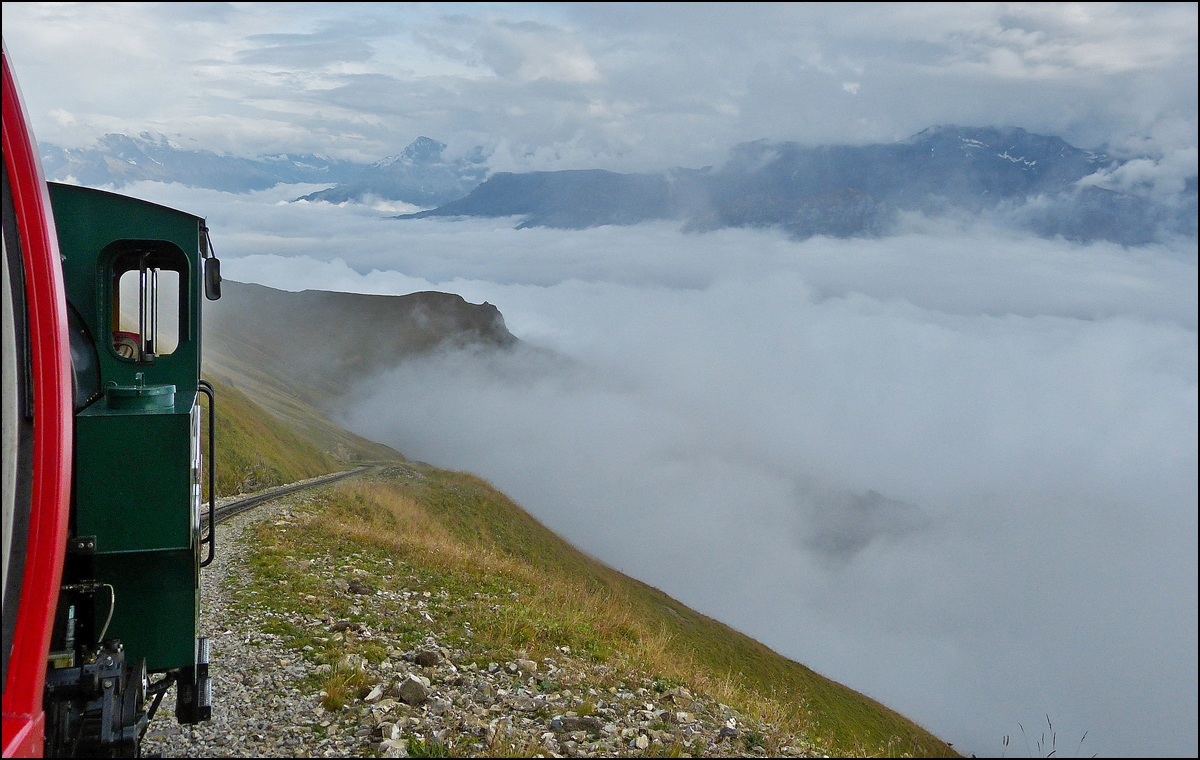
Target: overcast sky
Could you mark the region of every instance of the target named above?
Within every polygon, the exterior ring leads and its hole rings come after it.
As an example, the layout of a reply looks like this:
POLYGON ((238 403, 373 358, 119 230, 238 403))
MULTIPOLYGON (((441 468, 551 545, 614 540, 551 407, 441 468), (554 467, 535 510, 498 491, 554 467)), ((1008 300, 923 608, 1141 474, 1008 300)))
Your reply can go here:
POLYGON ((1062 136, 1074 145, 1159 154, 1197 146, 1197 13, 1195 4, 1131 5, 644 5, 106 4, 48 5, 4 3, 4 34, 40 139, 69 147, 87 146, 105 132, 165 134, 183 144, 241 155, 306 151, 367 161, 393 154, 421 134, 463 149, 480 143, 493 152, 492 169, 599 168, 638 170, 719 163, 733 143, 763 138, 852 143, 899 140, 934 124, 1013 126, 1062 136))
MULTIPOLYGON (((1068 743, 1090 731, 1082 753, 1196 755, 1197 726, 1197 253, 1194 239, 1137 248, 1041 239, 976 220, 903 217, 891 238, 793 241, 776 230, 730 230, 688 235, 666 222, 575 232, 516 228, 514 219, 389 221, 378 208, 288 202, 319 187, 293 186, 240 195, 143 182, 122 191, 206 216, 229 277, 281 287, 401 293, 434 288, 497 304, 518 338, 568 359, 546 362, 545 353, 440 356, 379 379, 346 423, 419 459, 481 473, 578 546, 828 675, 882 700, 968 752, 999 753, 1001 737, 1050 715, 1068 743)), ((485 144, 494 170, 601 167, 636 170, 721 163, 732 144, 766 137, 815 143, 899 140, 933 124, 1012 125, 1155 160, 1125 166, 1132 175, 1169 163, 1176 177, 1197 175, 1197 5, 1031 6, 133 5, 38 6, 4 3, 4 35, 40 141, 84 147, 106 132, 159 132, 182 144, 242 155, 310 151, 367 161, 395 153, 420 134, 463 148, 485 144)))

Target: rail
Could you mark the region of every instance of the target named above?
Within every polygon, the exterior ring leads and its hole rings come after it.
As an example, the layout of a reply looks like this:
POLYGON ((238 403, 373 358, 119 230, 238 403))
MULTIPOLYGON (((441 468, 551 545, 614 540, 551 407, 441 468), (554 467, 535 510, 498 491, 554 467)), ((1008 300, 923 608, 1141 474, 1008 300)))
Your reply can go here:
MULTIPOLYGON (((234 516, 261 504, 291 493, 344 479, 361 473, 369 468, 360 467, 353 470, 330 474, 307 481, 279 487, 217 507, 215 511, 215 523, 220 523, 234 516)), ((208 524, 207 515, 202 518, 202 524, 208 524)))

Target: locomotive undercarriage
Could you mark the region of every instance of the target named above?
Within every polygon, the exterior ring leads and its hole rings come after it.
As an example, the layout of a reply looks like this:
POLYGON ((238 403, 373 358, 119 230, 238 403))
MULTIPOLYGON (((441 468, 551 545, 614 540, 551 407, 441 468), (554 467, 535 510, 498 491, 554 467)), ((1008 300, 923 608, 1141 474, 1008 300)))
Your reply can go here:
POLYGON ((180 723, 194 723, 211 718, 209 702, 210 686, 206 662, 196 669, 168 672, 155 682, 150 682, 143 659, 128 662, 120 641, 110 640, 97 647, 84 650, 81 667, 55 668, 48 671, 45 694, 46 728, 45 755, 51 757, 139 757, 141 740, 163 697, 173 683, 178 686, 176 717, 180 723))
POLYGON ((141 740, 163 697, 173 684, 177 689, 175 717, 179 723, 190 724, 211 719, 211 682, 208 671, 209 651, 207 638, 198 639, 197 666, 165 671, 159 679, 152 682, 143 659, 129 660, 121 640, 104 638, 117 600, 111 585, 93 581, 93 537, 70 539, 56 623, 53 633, 43 701, 46 718, 44 753, 48 757, 139 757, 141 740), (99 611, 107 611, 101 622, 99 611))
POLYGON ((81 667, 57 668, 48 671, 45 694, 46 710, 46 755, 56 757, 81 756, 136 757, 149 719, 144 707, 149 684, 143 659, 127 663, 121 642, 111 640, 86 650, 81 667))

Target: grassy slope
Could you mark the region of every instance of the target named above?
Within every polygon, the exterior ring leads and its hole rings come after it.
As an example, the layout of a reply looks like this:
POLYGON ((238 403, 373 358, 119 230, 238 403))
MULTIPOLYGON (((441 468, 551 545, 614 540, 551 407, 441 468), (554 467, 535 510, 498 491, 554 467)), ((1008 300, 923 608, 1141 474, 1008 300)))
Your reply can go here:
MULTIPOLYGON (((304 400, 302 395, 283 381, 255 367, 236 362, 225 363, 211 360, 206 354, 206 376, 217 388, 220 395, 223 388, 252 400, 259 413, 264 411, 283 428, 289 430, 339 463, 404 460, 402 455, 389 447, 353 434, 332 423, 316 407, 304 400)), ((218 395, 218 416, 222 413, 223 396, 218 395)))
POLYGON ((305 479, 340 469, 339 463, 294 430, 265 412, 233 386, 213 381, 216 398, 216 440, 218 448, 216 463, 217 494, 222 496, 248 492, 305 479))
POLYGON ((382 296, 319 291, 288 292, 257 285, 225 281, 223 298, 206 304, 204 359, 206 369, 255 384, 254 396, 266 405, 284 402, 278 408, 267 406, 273 414, 280 414, 288 404, 300 400, 326 409, 362 381, 398 365, 406 358, 424 354, 440 346, 511 346, 519 342, 504 327, 502 317, 495 306, 470 304, 458 295, 432 292, 415 293, 404 296, 382 296), (287 399, 278 398, 281 390, 287 399))
MULTIPOLYGON (((894 711, 771 651, 765 646, 576 550, 483 480, 469 474, 406 463, 395 451, 341 430, 307 405, 292 400, 267 378, 249 379, 237 372, 237 385, 218 378, 218 493, 233 493, 310 477, 360 461, 392 461, 391 475, 371 484, 349 484, 326 491, 323 512, 307 531, 292 532, 288 541, 309 543, 290 547, 287 551, 356 551, 364 547, 398 557, 433 588, 450 589, 479 635, 471 644, 492 647, 480 657, 510 658, 520 649, 539 659, 563 644, 617 667, 634 668, 711 695, 749 715, 761 715, 783 735, 801 736, 835 754, 900 754, 954 756, 953 751, 942 741, 894 711), (519 602, 511 598, 499 588, 519 590, 519 602), (267 401, 262 407, 238 388, 267 401), (479 593, 488 603, 473 601, 479 593)), ((298 596, 314 590, 298 569, 291 581, 293 594, 278 597, 283 607, 306 604, 298 596)), ((275 552, 264 552, 259 571, 287 575, 269 562, 275 552)))
MULTIPOLYGON (((834 750, 854 754, 886 754, 905 751, 920 755, 955 755, 946 744, 896 712, 789 659, 725 625, 692 610, 658 590, 626 576, 581 553, 547 529, 507 497, 474 475, 431 469, 424 470, 426 478, 402 487, 431 518, 451 536, 461 552, 496 553, 513 560, 538 583, 559 587, 554 604, 607 610, 608 617, 626 621, 637 636, 631 640, 617 632, 596 643, 597 651, 622 651, 645 659, 649 642, 655 671, 717 694, 749 714, 766 714, 834 750)), ((528 630, 529 645, 556 646, 552 625, 528 630)))
POLYGON ((300 403, 280 398, 278 406, 283 412, 275 415, 247 396, 233 381, 209 374, 217 397, 216 413, 217 447, 216 468, 217 492, 219 496, 239 494, 288 483, 347 468, 358 463, 376 461, 404 461, 403 456, 386 446, 361 438, 330 423, 312 408, 300 403))

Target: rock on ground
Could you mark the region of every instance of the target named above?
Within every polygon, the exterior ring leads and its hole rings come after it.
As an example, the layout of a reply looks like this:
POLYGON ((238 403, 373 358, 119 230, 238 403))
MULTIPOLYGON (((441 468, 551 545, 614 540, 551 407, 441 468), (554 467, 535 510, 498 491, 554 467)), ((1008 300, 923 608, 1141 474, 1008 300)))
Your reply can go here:
MULTIPOLYGON (((294 625, 321 629, 321 635, 372 636, 389 652, 386 660, 374 665, 358 655, 346 655, 335 667, 363 672, 376 687, 335 713, 325 710, 307 675, 328 673, 335 665, 316 663, 310 653, 285 647, 281 637, 267 632, 271 614, 262 610, 235 611, 228 604, 234 592, 251 583, 242 531, 253 521, 268 520, 283 530, 301 520, 313 496, 295 493, 222 523, 216 560, 202 572, 201 634, 209 637, 212 651, 213 720, 193 726, 180 726, 174 719, 174 691, 164 700, 143 742, 143 753, 171 757, 283 757, 408 756, 410 747, 420 751, 447 749, 456 755, 493 755, 534 754, 579 757, 678 753, 705 756, 764 755, 762 741, 773 729, 682 685, 668 690, 644 674, 619 672, 562 648, 558 656, 536 662, 519 653, 511 662, 477 666, 471 652, 442 647, 440 632, 427 614, 428 632, 420 646, 409 651, 354 623, 342 627, 297 613, 287 619, 294 625)), ((385 605, 389 616, 423 611, 428 593, 381 591, 359 596, 363 605, 385 605)), ((321 557, 300 560, 339 593, 356 593, 349 579, 340 577, 321 557)), ((818 750, 800 739, 775 735, 772 741, 782 755, 810 756, 818 750)))

